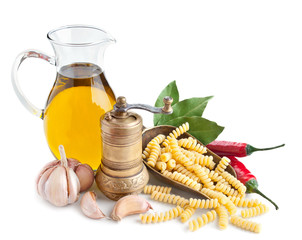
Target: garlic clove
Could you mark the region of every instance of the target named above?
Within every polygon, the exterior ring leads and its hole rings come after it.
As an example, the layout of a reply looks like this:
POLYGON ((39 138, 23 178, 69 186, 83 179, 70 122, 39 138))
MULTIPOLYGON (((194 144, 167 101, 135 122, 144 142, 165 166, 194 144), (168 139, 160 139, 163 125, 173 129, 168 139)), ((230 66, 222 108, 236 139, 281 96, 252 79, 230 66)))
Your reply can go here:
POLYGON ((79 179, 80 183, 80 192, 86 191, 87 190, 91 187, 94 181, 94 173, 92 169, 89 165, 85 164, 79 164, 75 170, 75 172, 79 179))
POLYGON ((69 167, 73 169, 75 172, 75 170, 78 165, 82 165, 81 164, 78 160, 71 158, 67 158, 68 166, 69 167))
POLYGON ((77 201, 79 197, 80 185, 79 179, 78 178, 76 174, 71 168, 67 168, 66 170, 67 174, 68 192, 69 193, 68 198, 68 203, 73 203, 77 201))
POLYGON ((38 181, 37 188, 38 193, 41 197, 45 199, 46 198, 45 191, 45 184, 48 179, 50 175, 53 171, 56 168, 51 167, 49 168, 45 171, 43 173, 41 176, 38 181))
POLYGON ((42 169, 38 175, 36 181, 37 184, 44 173, 45 172, 49 169, 54 167, 55 165, 56 167, 59 163, 59 161, 57 160, 53 160, 55 161, 52 161, 46 164, 42 169))
POLYGON ((45 195, 47 200, 51 203, 56 206, 64 206, 68 204, 68 187, 66 175, 66 171, 65 167, 61 166, 57 166, 50 175, 48 179, 45 183, 45 195))
POLYGON ((119 199, 116 203, 114 207, 112 212, 111 217, 114 220, 119 221, 123 218, 129 215, 148 212, 147 211, 150 209, 152 209, 152 207, 149 202, 145 199, 137 195, 128 195, 119 199))
POLYGON ((90 218, 94 219, 98 219, 105 218, 105 217, 104 213, 100 210, 96 202, 96 195, 94 192, 90 191, 87 191, 83 196, 80 203, 81 209, 84 214, 85 215, 90 218))

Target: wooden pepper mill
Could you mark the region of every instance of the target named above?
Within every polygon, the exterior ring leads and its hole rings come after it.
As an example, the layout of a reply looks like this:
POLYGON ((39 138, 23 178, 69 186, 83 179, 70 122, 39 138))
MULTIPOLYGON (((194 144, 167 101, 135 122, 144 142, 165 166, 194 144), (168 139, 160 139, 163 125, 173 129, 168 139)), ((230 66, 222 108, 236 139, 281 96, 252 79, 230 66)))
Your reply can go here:
POLYGON ((158 108, 142 104, 127 104, 125 97, 118 97, 113 110, 107 113, 101 118, 102 150, 103 154, 101 163, 96 173, 95 180, 98 187, 107 197, 113 200, 117 200, 126 195, 136 193, 140 193, 149 180, 148 172, 142 160, 142 132, 143 126, 141 116, 136 113, 128 111, 130 109, 141 109, 149 111, 153 113, 170 114, 174 111, 171 106, 173 99, 170 97, 165 97, 163 100, 165 104, 163 108, 158 108))

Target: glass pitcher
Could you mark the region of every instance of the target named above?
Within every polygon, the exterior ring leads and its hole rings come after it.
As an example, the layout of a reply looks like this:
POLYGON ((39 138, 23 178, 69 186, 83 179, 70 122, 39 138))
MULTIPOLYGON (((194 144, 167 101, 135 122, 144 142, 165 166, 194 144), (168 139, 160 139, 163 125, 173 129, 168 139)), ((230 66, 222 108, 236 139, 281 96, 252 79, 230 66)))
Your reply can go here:
POLYGON ((48 145, 55 157, 59 159, 60 155, 58 149, 59 145, 63 145, 65 149, 67 157, 76 159, 83 163, 88 163, 95 171, 101 163, 102 152, 101 147, 101 133, 100 118, 106 112, 112 110, 116 100, 115 96, 106 79, 103 67, 103 55, 107 46, 115 41, 109 34, 98 28, 90 26, 73 25, 71 26, 65 26, 51 31, 46 35, 55 52, 55 57, 51 57, 37 50, 31 50, 25 51, 18 55, 13 66, 12 73, 12 81, 15 92, 23 105, 33 114, 44 120, 44 129, 48 145), (17 72, 20 65, 26 58, 39 58, 47 61, 51 64, 56 66, 57 76, 54 84, 47 99, 45 109, 40 109, 34 106, 24 95, 20 87, 17 76, 17 72))

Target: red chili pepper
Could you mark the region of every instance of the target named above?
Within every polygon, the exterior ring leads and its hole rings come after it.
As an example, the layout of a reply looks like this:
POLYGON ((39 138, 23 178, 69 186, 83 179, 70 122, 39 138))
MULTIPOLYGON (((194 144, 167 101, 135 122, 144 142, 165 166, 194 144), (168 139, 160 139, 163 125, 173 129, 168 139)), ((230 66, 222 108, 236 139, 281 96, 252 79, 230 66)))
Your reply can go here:
POLYGON ((220 141, 216 140, 207 145, 207 148, 219 155, 223 156, 227 156, 244 157, 249 155, 256 151, 262 151, 269 150, 281 147, 282 147, 286 144, 279 145, 274 147, 266 148, 256 148, 248 144, 228 141, 220 141))
POLYGON ((234 169, 237 175, 237 179, 245 185, 247 189, 246 192, 247 193, 256 193, 260 195, 269 201, 275 206, 276 210, 278 210, 278 206, 270 199, 263 194, 263 193, 258 190, 258 183, 256 178, 245 166, 245 165, 233 156, 229 156, 227 157, 231 160, 230 164, 234 169))

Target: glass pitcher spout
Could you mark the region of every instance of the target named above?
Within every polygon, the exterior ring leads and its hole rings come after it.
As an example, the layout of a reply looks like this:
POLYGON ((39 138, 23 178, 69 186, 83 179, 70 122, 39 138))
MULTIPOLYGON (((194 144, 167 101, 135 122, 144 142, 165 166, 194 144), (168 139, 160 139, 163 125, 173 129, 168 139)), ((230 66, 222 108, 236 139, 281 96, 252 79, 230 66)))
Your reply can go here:
POLYGON ((48 32, 47 37, 52 45, 55 53, 55 59, 57 70, 64 66, 74 63, 82 62, 94 64, 98 66, 103 70, 104 60, 103 58, 105 49, 111 44, 117 41, 107 32, 99 28, 93 26, 81 25, 71 25, 69 26, 65 26, 52 30, 48 32))

